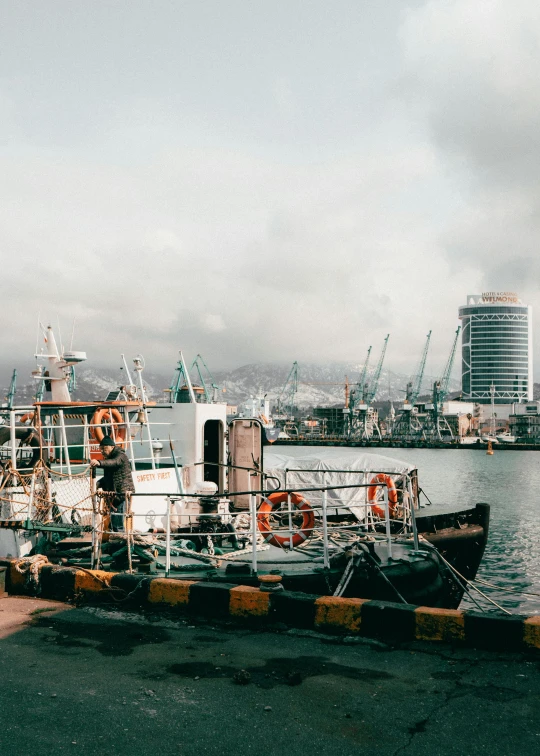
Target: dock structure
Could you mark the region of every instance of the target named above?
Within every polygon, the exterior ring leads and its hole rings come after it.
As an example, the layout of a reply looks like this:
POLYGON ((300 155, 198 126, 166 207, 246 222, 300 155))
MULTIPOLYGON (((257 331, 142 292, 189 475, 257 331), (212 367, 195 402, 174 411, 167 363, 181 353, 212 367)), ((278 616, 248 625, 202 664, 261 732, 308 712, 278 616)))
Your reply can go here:
MULTIPOLYGON (((270 756, 280 756, 291 751, 303 756, 318 748, 327 756, 370 756, 375 749, 383 755, 436 753, 441 756, 484 752, 488 743, 490 756, 534 753, 538 735, 538 655, 534 649, 520 652, 477 650, 450 642, 408 641, 388 643, 349 632, 340 636, 281 625, 251 629, 227 618, 224 622, 171 611, 168 617, 137 615, 118 604, 103 611, 42 599, 9 597, 0 601, 0 632, 4 676, 0 699, 4 722, 0 732, 0 753, 42 756, 59 751, 100 756, 104 753, 146 756, 158 746, 165 755, 231 754, 264 750, 270 756), (30 716, 21 716, 21 700, 29 708, 30 716)), ((328 603, 319 612, 333 622, 337 611, 328 603)), ((433 614, 420 620, 431 634, 430 624, 441 625, 433 614)), ((349 609, 349 620, 354 629, 356 608, 349 609)))
POLYGON ((86 570, 43 563, 40 567, 37 579, 29 579, 19 569, 20 560, 0 559, 0 569, 9 595, 37 595, 51 600, 96 603, 121 603, 124 608, 139 609, 148 608, 173 610, 210 619, 225 619, 260 627, 277 625, 341 635, 355 635, 387 642, 427 641, 453 643, 492 650, 511 651, 540 650, 540 616, 500 615, 465 610, 428 607, 359 598, 345 598, 279 590, 262 582, 261 587, 144 576, 133 574, 86 570))

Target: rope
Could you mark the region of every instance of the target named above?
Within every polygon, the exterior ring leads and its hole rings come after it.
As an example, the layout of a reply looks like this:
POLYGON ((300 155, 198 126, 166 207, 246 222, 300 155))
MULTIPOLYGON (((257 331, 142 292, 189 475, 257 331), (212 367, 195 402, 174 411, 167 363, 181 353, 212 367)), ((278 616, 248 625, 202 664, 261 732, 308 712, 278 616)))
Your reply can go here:
POLYGON ((42 567, 50 563, 46 555, 37 554, 33 556, 22 557, 15 564, 15 569, 21 574, 26 575, 26 585, 31 584, 37 589, 39 586, 39 574, 42 567))
POLYGON ((536 597, 540 596, 540 593, 531 592, 518 590, 519 589, 510 589, 499 586, 479 578, 475 578, 475 582, 482 584, 495 590, 512 593, 512 594, 519 593, 525 596, 532 596, 536 597))
MULTIPOLYGON (((406 600, 386 575, 376 561, 371 555, 367 549, 363 548, 363 550, 366 556, 373 565, 380 573, 383 578, 390 586, 403 604, 409 604, 406 600)), ((362 547, 362 543, 358 545, 362 547)))
MULTIPOLYGON (((479 593, 485 600, 507 615, 512 616, 511 612, 507 610, 480 590, 474 583, 463 576, 454 566, 450 564, 440 552, 437 552, 442 561, 446 564, 448 568, 458 576, 463 583, 463 587, 467 590, 468 595, 471 595, 467 589, 468 586, 479 593)), ((422 541, 433 549, 434 548, 426 539, 422 538, 422 541)), ((479 606, 475 600, 476 605, 479 606)), ((470 598, 474 601, 473 597, 470 598)))

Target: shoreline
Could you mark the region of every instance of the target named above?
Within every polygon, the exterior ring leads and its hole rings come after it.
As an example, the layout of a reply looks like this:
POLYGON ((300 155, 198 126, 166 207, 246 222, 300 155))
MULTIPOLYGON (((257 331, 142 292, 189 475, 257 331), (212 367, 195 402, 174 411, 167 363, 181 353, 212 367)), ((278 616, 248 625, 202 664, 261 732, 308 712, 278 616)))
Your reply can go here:
MULTIPOLYGON (((375 441, 353 441, 346 439, 335 438, 327 439, 315 439, 307 437, 297 437, 293 439, 279 439, 272 443, 266 443, 264 448, 280 446, 313 446, 336 447, 369 448, 397 448, 465 450, 479 451, 486 453, 487 443, 460 444, 456 443, 399 442, 375 441)), ((493 444, 493 451, 540 451, 540 444, 524 444, 514 443, 508 444, 504 442, 493 444)))

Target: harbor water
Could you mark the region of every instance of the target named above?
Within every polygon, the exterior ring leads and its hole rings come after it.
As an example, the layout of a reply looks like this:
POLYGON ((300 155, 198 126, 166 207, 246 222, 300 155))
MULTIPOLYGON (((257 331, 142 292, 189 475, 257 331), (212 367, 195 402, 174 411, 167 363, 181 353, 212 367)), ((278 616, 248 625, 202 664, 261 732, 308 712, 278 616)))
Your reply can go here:
MULTIPOLYGON (((540 454, 535 451, 497 451, 495 446, 494 456, 487 456, 484 450, 404 449, 369 449, 370 453, 399 459, 418 466, 420 485, 434 505, 473 505, 479 501, 491 504, 491 522, 487 548, 477 577, 497 586, 497 590, 478 584, 479 588, 500 605, 513 613, 540 614, 540 454)), ((310 453, 316 454, 319 448, 305 446, 274 449, 292 456, 300 456, 310 453)), ((483 608, 494 610, 493 606, 478 594, 471 592, 483 608)), ((352 458, 360 452, 354 448, 341 448, 344 458, 352 458)), ((479 608, 467 596, 462 603, 462 608, 479 608)))

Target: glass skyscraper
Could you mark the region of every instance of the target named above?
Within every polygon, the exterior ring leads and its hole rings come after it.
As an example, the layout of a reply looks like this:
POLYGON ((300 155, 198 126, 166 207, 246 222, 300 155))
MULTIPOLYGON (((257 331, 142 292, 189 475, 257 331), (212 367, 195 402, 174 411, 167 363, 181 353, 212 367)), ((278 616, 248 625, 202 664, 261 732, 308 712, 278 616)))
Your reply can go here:
POLYGON ((504 404, 533 400, 532 307, 523 304, 514 292, 487 292, 480 295, 468 295, 466 305, 459 308, 459 317, 462 321, 462 400, 484 403, 491 403, 491 385, 495 386, 495 404, 504 404))

